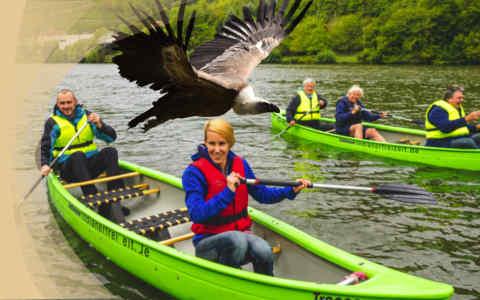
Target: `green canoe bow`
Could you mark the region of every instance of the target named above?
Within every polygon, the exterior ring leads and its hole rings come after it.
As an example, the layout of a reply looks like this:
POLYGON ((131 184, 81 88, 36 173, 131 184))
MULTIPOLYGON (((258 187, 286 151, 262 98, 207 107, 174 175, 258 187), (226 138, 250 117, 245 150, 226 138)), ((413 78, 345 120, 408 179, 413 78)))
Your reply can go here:
MULTIPOLYGON (((253 231, 265 237, 270 244, 277 243, 283 248, 276 256, 275 271, 276 277, 261 275, 245 270, 232 268, 192 256, 193 247, 191 241, 185 241, 170 247, 131 231, 104 218, 80 202, 77 198, 81 193, 79 188, 67 190, 52 172, 47 179, 50 201, 63 219, 89 244, 120 267, 155 287, 180 299, 324 299, 352 300, 357 299, 450 299, 454 289, 449 285, 413 276, 379 265, 336 248, 258 210, 249 207, 249 213, 254 223, 253 231), (336 284, 343 276, 354 271, 362 271, 368 276, 368 280, 356 285, 342 286, 336 284), (289 275, 289 269, 305 270, 305 275, 298 271, 289 275), (303 280, 308 277, 318 280, 303 280)), ((153 213, 143 209, 152 208, 155 213, 184 206, 184 195, 180 178, 122 161, 120 166, 127 171, 136 171, 140 173, 139 177, 124 179, 127 185, 147 182, 161 190, 158 194, 145 196, 141 199, 125 201, 132 213, 126 219, 153 213)), ((185 230, 189 231, 189 224, 185 223, 185 230)), ((173 229, 172 236, 176 234, 173 229)))
MULTIPOLYGON (((364 139, 358 139, 333 133, 325 132, 297 124, 285 131, 283 135, 287 135, 304 140, 309 141, 347 150, 365 153, 376 156, 415 163, 447 168, 476 171, 480 171, 480 150, 472 149, 457 149, 449 148, 429 147, 418 145, 401 144, 397 142, 403 139, 423 144, 425 139, 425 131, 421 130, 383 125, 379 124, 364 122, 364 126, 375 128, 385 137, 388 142, 380 142, 364 139)), ((272 127, 273 131, 280 131, 286 129, 288 125, 283 113, 272 113, 271 117, 272 127)), ((330 118, 321 118, 321 122, 331 123, 335 123, 335 120, 330 118)))

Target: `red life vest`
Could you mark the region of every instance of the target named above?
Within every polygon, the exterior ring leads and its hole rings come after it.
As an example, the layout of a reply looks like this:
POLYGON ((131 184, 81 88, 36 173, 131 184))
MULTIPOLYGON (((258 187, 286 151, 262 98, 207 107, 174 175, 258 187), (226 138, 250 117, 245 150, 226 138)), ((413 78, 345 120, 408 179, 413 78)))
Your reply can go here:
MULTIPOLYGON (((251 225, 251 220, 247 213, 248 201, 248 192, 246 184, 241 184, 236 190, 234 199, 225 209, 221 211, 219 215, 209 219, 202 223, 196 223, 192 224, 191 229, 195 234, 216 234, 228 231, 235 230, 244 231, 249 229, 251 225)), ((207 195, 204 201, 208 201, 214 196, 224 190, 227 185, 226 177, 206 158, 200 158, 191 164, 199 169, 206 179, 208 188, 207 195)), ((236 156, 233 158, 232 171, 236 172, 245 178, 245 172, 243 162, 240 157, 236 156)))

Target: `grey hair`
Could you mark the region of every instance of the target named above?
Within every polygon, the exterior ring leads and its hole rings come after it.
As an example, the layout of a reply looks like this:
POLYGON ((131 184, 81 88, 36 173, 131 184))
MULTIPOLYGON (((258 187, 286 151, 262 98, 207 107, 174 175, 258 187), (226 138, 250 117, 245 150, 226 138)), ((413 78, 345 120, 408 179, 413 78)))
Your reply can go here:
POLYGON ((69 89, 61 89, 57 94, 57 99, 58 101, 58 97, 61 95, 67 94, 71 94, 76 101, 77 99, 73 91, 69 89))
POLYGON ((306 84, 311 83, 316 84, 314 79, 310 78, 305 78, 303 82, 304 87, 306 84))
POLYGON ((352 86, 351 86, 347 92, 347 95, 349 95, 355 92, 359 92, 362 97, 364 94, 363 89, 358 85, 354 85, 352 86))

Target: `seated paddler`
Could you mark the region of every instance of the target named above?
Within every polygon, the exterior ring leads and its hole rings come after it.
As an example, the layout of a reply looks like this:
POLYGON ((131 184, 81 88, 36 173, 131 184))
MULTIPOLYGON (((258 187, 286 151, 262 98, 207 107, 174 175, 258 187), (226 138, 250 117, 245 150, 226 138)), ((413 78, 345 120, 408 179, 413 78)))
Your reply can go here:
POLYGON ((362 125, 362 121, 372 122, 384 117, 387 116, 387 112, 374 113, 367 110, 361 100, 364 94, 363 89, 357 85, 353 85, 347 92, 347 94, 339 99, 336 104, 336 113, 335 115, 336 121, 335 125, 337 133, 360 139, 370 139, 381 142, 385 141, 384 137, 374 128, 367 128, 362 125))
MULTIPOLYGON (((46 120, 41 141, 41 175, 46 176, 52 170, 49 166, 50 162, 57 157, 86 122, 88 123, 63 154, 58 159, 53 167, 67 182, 78 182, 93 179, 103 172, 110 176, 121 173, 118 163, 118 157, 117 150, 112 147, 106 147, 100 150, 95 142, 95 137, 111 144, 116 138, 116 133, 114 129, 105 123, 98 114, 84 109, 79 103, 73 92, 67 89, 63 89, 58 93, 52 115, 46 120)), ((115 222, 124 222, 124 216, 120 202, 100 206, 99 213, 115 222)), ((97 193, 96 185, 86 185, 81 187, 84 196, 97 193)), ((109 190, 120 188, 124 186, 123 180, 117 180, 106 183, 109 190)))
POLYGON ((182 177, 183 186, 186 193, 186 204, 193 224, 191 229, 195 234, 193 240, 196 256, 233 267, 239 268, 244 264, 252 262, 255 272, 269 275, 273 275, 273 256, 271 246, 263 239, 250 231, 252 222, 248 214, 248 206, 249 194, 260 203, 271 204, 279 202, 286 198, 293 200, 300 191, 311 183, 307 180, 299 179, 300 185, 296 187, 272 188, 261 185, 255 186, 248 186, 240 182, 242 178, 254 179, 255 175, 246 160, 231 151, 235 141, 233 128, 228 122, 222 119, 213 119, 206 122, 204 129, 204 143, 198 147, 198 152, 191 157, 193 161, 185 170, 182 177))
POLYGON ((311 78, 306 78, 303 82, 303 89, 298 90, 296 94, 289 103, 286 110, 286 119, 290 126, 296 125, 296 123, 322 130, 329 130, 335 127, 331 124, 320 121, 321 115, 320 110, 325 108, 328 103, 326 99, 315 90, 316 82, 311 78))
POLYGON ((449 86, 445 92, 443 99, 438 100, 432 103, 428 108, 426 112, 425 121, 426 137, 427 139, 426 146, 453 148, 480 148, 480 124, 474 125, 469 123, 476 121, 480 118, 480 111, 476 111, 466 114, 462 104, 464 100, 464 89, 460 86, 449 86))

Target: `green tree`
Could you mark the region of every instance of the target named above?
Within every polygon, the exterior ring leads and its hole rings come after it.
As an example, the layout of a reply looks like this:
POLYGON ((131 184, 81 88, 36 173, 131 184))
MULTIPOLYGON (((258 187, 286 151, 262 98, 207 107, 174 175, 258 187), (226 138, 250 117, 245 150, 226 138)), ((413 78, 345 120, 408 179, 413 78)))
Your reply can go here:
POLYGON ((329 35, 332 47, 336 51, 340 53, 350 53, 359 51, 363 49, 363 38, 362 20, 360 16, 353 14, 349 14, 334 19, 329 25, 329 35))

